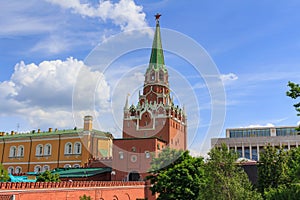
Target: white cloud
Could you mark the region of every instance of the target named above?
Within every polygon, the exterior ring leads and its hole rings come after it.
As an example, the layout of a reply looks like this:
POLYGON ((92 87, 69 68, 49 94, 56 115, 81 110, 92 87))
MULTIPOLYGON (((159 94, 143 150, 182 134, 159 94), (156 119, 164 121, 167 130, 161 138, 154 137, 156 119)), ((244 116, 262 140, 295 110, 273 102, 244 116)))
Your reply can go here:
POLYGON ((244 128, 249 128, 264 127, 275 127, 275 125, 271 123, 266 123, 265 125, 257 124, 250 125, 245 127, 241 127, 244 128))
MULTIPOLYGON (((27 118, 27 119, 34 128, 41 126, 38 128, 48 127, 69 128, 74 125, 72 114, 72 94, 74 85, 77 84, 78 79, 77 74, 80 69, 82 77, 78 88, 81 95, 77 100, 80 105, 84 105, 92 99, 95 100, 95 104, 99 105, 100 108, 107 108, 110 90, 110 88, 106 82, 102 73, 95 71, 91 71, 83 62, 72 58, 69 58, 63 61, 62 60, 44 61, 37 65, 33 63, 29 64, 22 62, 16 64, 14 71, 9 81, 0 82, 0 99, 2 103, 0 104, 1 112, 1 116, 19 115, 27 118), (88 88, 95 87, 90 85, 95 82, 99 83, 97 89, 91 94, 88 88)), ((83 106, 80 111, 84 111, 91 113, 92 111, 83 106)))
POLYGON ((228 83, 232 81, 234 81, 238 79, 238 76, 237 75, 233 73, 228 73, 230 74, 221 74, 220 77, 224 84, 228 83))
POLYGON ((99 1, 98 5, 94 5, 87 3, 82 3, 78 0, 47 0, 47 1, 60 6, 66 9, 71 9, 75 13, 79 14, 85 17, 98 18, 104 21, 108 20, 112 20, 115 25, 120 26, 121 30, 127 30, 138 29, 147 27, 147 24, 145 20, 145 14, 143 11, 143 7, 136 5, 133 0, 121 0, 117 3, 113 3, 110 1, 99 1))

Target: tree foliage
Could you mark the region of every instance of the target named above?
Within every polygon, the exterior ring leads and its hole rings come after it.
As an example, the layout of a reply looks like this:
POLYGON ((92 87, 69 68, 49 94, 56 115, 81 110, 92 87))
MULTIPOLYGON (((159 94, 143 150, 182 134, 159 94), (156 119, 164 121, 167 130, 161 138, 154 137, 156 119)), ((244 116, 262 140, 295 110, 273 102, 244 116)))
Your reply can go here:
POLYGON ((288 182, 288 159, 287 152, 284 151, 283 148, 279 148, 279 149, 269 145, 264 148, 264 150, 260 155, 260 160, 258 164, 258 186, 259 190, 262 194, 271 188, 276 188, 280 185, 285 184, 288 182))
MULTIPOLYGON (((289 86, 290 90, 286 92, 286 95, 292 98, 293 99, 298 99, 296 98, 300 97, 300 88, 299 84, 294 83, 289 81, 288 84, 288 88, 289 86)), ((297 112, 297 116, 300 116, 300 102, 297 103, 293 105, 295 108, 297 112)), ((300 126, 296 129, 300 131, 300 126)))
POLYGON ((296 148, 294 148, 289 151, 288 162, 288 169, 289 181, 292 183, 300 183, 300 147, 296 148))
POLYGON ((83 196, 80 196, 80 200, 92 200, 92 198, 91 197, 86 195, 85 193, 83 196))
POLYGON ((299 200, 300 194, 300 185, 298 184, 292 184, 288 186, 284 185, 280 185, 279 187, 275 188, 271 188, 265 192, 265 199, 268 200, 299 200))
POLYGON ((7 170, 6 171, 1 163, 0 165, 0 182, 5 182, 9 180, 9 176, 7 170))
POLYGON ((48 170, 44 172, 38 176, 37 181, 38 182, 60 182, 59 175, 60 174, 53 174, 49 171, 48 170))
POLYGON ((203 158, 195 158, 189 155, 189 151, 178 151, 171 149, 165 149, 160 153, 158 157, 152 160, 151 175, 147 177, 150 181, 152 185, 151 189, 153 193, 159 193, 158 199, 168 200, 183 199, 199 200, 206 199, 230 200, 251 199, 261 199, 261 195, 252 189, 252 186, 245 172, 235 162, 237 158, 237 154, 232 151, 229 151, 225 145, 221 149, 215 148, 210 151, 209 155, 210 157, 206 164, 203 160, 203 158))
POLYGON ((229 151, 226 145, 222 145, 221 148, 214 148, 208 153, 210 158, 209 157, 208 161, 205 166, 205 173, 208 179, 207 183, 204 188, 199 199, 215 199, 222 200, 257 199, 261 199, 261 195, 254 190, 253 191, 252 185, 248 179, 247 175, 239 165, 237 165, 236 161, 238 157, 237 153, 231 150, 229 151))
POLYGON ((205 182, 204 171, 203 167, 204 163, 203 158, 195 158, 189 155, 189 151, 180 151, 168 148, 166 148, 160 153, 158 157, 153 159, 152 164, 150 171, 151 175, 147 177, 150 181, 152 185, 151 190, 153 194, 158 193, 159 195, 157 199, 162 200, 169 199, 167 200, 184 199, 196 199, 199 195, 199 189, 205 182))

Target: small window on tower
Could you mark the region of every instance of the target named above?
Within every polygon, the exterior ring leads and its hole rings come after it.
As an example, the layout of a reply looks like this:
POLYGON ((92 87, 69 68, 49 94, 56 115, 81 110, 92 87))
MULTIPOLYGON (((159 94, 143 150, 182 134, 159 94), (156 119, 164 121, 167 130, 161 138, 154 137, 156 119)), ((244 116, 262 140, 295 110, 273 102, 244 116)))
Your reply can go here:
POLYGON ((163 71, 160 71, 159 74, 159 79, 160 81, 164 81, 164 75, 163 71))
POLYGON ((145 156, 146 158, 150 158, 150 152, 149 151, 145 151, 145 156))
POLYGON ((155 80, 155 73, 153 71, 151 74, 151 79, 152 81, 155 80))
POLYGON ((123 152, 119 152, 119 157, 120 159, 124 159, 124 153, 123 152))
POLYGON ((136 147, 132 147, 132 151, 135 152, 136 152, 136 147))

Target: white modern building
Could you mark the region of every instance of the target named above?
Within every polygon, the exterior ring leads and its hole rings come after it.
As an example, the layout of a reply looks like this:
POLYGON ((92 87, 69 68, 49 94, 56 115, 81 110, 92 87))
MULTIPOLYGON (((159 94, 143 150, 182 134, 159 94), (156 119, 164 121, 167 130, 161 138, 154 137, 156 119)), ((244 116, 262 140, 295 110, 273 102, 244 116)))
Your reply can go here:
POLYGON ((245 158, 253 160, 259 160, 259 155, 263 150, 264 146, 269 145, 277 147, 282 147, 286 149, 290 149, 294 147, 298 147, 300 144, 300 131, 296 131, 296 126, 288 126, 284 127, 264 127, 238 128, 226 129, 226 138, 211 138, 211 147, 217 146, 221 146, 222 142, 228 146, 228 149, 232 149, 239 153, 239 158, 245 158))

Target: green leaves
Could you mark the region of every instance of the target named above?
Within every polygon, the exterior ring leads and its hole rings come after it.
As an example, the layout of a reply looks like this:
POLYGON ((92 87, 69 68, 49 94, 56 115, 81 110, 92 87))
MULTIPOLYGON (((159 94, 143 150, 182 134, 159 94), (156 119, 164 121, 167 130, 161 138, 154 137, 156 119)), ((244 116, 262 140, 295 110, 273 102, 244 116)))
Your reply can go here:
POLYGON ((5 182, 9 180, 9 176, 7 170, 6 171, 1 163, 0 165, 0 182, 5 182))
POLYGON ((42 174, 38 176, 37 181, 38 182, 60 182, 59 175, 60 174, 53 174, 49 171, 48 170, 42 173, 42 174))
POLYGON ((153 159, 152 163, 151 174, 148 178, 153 185, 151 189, 153 193, 158 193, 159 195, 158 199, 164 200, 187 199, 195 200, 210 199, 226 200, 253 199, 261 199, 260 194, 252 190, 252 186, 245 173, 235 162, 237 158, 237 154, 232 151, 228 151, 227 147, 223 145, 220 149, 215 147, 209 154, 210 157, 205 164, 203 158, 195 158, 189 155, 189 151, 179 151, 171 149, 165 149, 160 153, 158 157, 153 159))
POLYGON ((210 158, 209 157, 208 161, 205 166, 205 174, 208 179, 207 184, 203 187, 203 191, 200 199, 213 199, 224 200, 255 199, 261 199, 260 194, 253 190, 250 182, 246 174, 236 162, 238 156, 236 152, 228 150, 227 146, 223 144, 220 148, 214 148, 208 153, 210 158))
MULTIPOLYGON (((300 88, 299 84, 295 84, 295 83, 289 81, 288 83, 288 87, 290 87, 290 90, 286 92, 286 95, 292 98, 293 99, 297 99, 300 95, 300 88)), ((300 115, 300 102, 297 103, 293 105, 298 113, 297 114, 299 117, 300 115)))
POLYGON ((151 175, 147 177, 153 185, 151 189, 152 193, 159 193, 158 199, 166 200, 165 199, 171 200, 174 199, 196 199, 199 195, 199 189, 205 180, 203 167, 204 163, 203 158, 194 158, 190 156, 188 151, 180 151, 172 149, 166 148, 160 153, 158 157, 153 159, 152 166, 150 171, 151 175))

